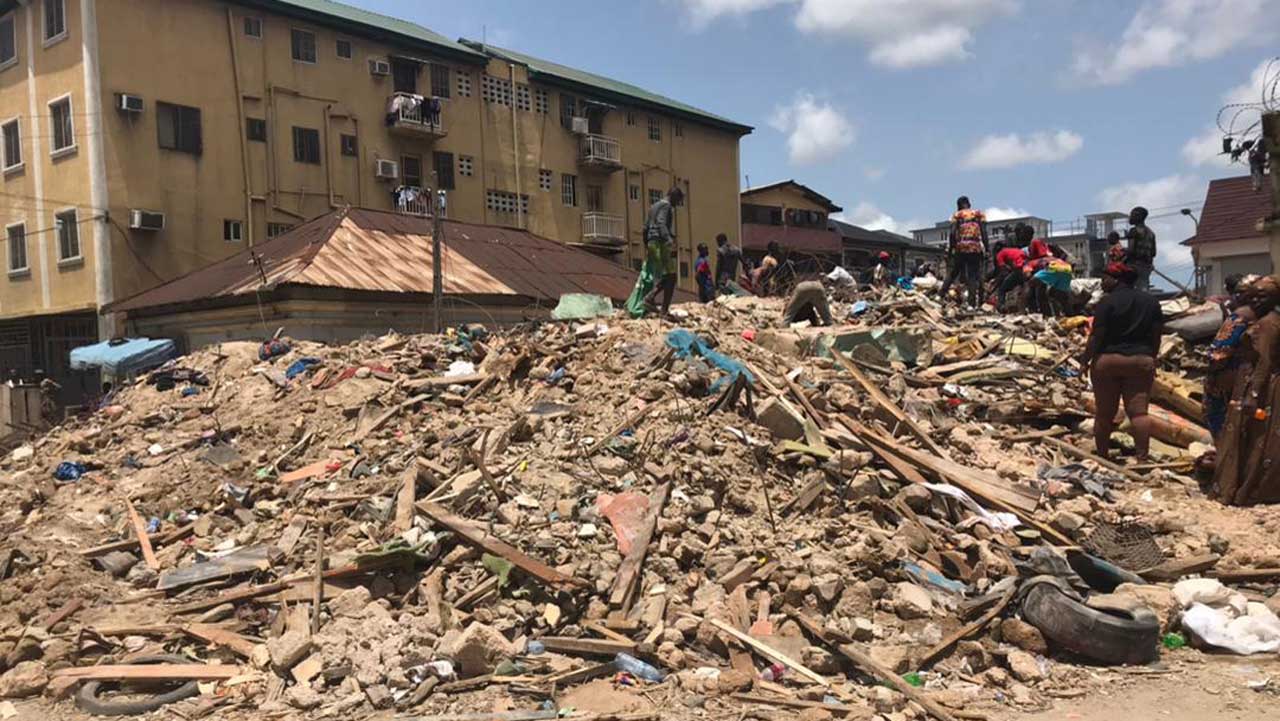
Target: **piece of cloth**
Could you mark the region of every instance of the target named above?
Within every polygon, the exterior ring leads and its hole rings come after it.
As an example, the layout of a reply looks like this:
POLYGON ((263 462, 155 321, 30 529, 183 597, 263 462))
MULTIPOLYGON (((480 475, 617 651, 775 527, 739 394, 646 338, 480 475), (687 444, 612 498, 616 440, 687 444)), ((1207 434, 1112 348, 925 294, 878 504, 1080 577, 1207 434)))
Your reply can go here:
POLYGON ((743 259, 741 248, 728 243, 717 247, 717 256, 715 281, 718 288, 724 288, 728 282, 736 282, 738 270, 743 259))
POLYGON ((672 251, 672 246, 670 242, 652 240, 646 244, 647 260, 653 260, 655 270, 659 276, 677 273, 678 268, 676 258, 672 251))
POLYGON ((1043 240, 1038 238, 1032 240, 1028 247, 1027 252, 1029 261, 1047 257, 1051 255, 1050 249, 1047 243, 1043 240))
POLYGON ((980 210, 964 209, 956 212, 952 217, 952 223, 956 228, 956 236, 953 240, 952 250, 956 253, 983 253, 982 233, 983 225, 986 221, 984 214, 980 210))
POLYGON ((1105 295, 1095 308, 1094 317, 1095 328, 1101 326, 1104 334, 1098 353, 1154 356, 1157 349, 1153 346, 1155 330, 1163 320, 1159 303, 1151 295, 1132 287, 1121 285, 1105 295))
POLYGON ((1249 326, 1236 352, 1238 363, 1235 369, 1230 399, 1225 414, 1225 422, 1218 439, 1217 463, 1209 494, 1227 505, 1246 505, 1280 502, 1280 366, 1280 314, 1272 310, 1249 326))
POLYGON ((828 300, 825 289, 819 281, 806 281, 798 284, 792 294, 783 313, 783 320, 787 325, 806 320, 816 325, 832 325, 832 318, 828 300))
POLYGON ((648 295, 654 288, 659 280, 665 273, 665 263, 660 255, 660 251, 653 248, 654 244, 646 244, 646 255, 633 290, 624 305, 627 312, 632 318, 639 318, 644 316, 646 311, 645 300, 648 295))
POLYGON ((1027 261, 1027 251, 1021 248, 1008 247, 1003 249, 996 254, 995 260, 997 269, 1012 268, 1021 269, 1027 261))
POLYGON ((1072 269, 1070 264, 1060 260, 1054 259, 1043 268, 1034 274, 1034 278, 1053 290, 1064 293, 1069 293, 1072 277, 1072 269))
POLYGON ((646 241, 660 241, 670 245, 675 237, 674 218, 674 209, 670 201, 664 197, 653 204, 649 209, 644 228, 646 241))
POLYGON ((1127 250, 1123 244, 1118 242, 1108 247, 1107 254, 1107 258, 1109 262, 1125 262, 1127 258, 1127 250))

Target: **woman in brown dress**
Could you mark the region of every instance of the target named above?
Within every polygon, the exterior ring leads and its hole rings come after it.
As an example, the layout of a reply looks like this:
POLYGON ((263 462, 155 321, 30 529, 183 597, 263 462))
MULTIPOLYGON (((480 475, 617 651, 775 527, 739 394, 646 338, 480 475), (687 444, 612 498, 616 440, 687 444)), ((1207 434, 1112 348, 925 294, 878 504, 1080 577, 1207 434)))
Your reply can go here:
POLYGON ((1232 393, 1222 434, 1211 494, 1224 503, 1232 505, 1248 505, 1280 502, 1280 396, 1280 293, 1280 278, 1270 276, 1257 279, 1241 292, 1241 302, 1252 307, 1259 319, 1248 328, 1237 352, 1241 355, 1232 387, 1232 393))

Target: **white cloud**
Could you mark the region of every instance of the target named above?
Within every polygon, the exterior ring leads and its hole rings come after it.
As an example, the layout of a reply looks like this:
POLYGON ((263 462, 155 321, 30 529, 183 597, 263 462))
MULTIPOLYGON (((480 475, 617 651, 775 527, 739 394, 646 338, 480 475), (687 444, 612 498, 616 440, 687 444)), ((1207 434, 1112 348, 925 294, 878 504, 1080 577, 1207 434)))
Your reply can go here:
POLYGON ((871 230, 885 230, 909 237, 911 236, 911 230, 933 225, 929 222, 913 219, 901 221, 886 213, 870 202, 862 201, 853 210, 832 217, 871 230))
POLYGON ((874 166, 868 166, 864 168, 864 176, 870 181, 877 182, 885 176, 887 172, 886 168, 874 166))
POLYGON ((1194 234, 1194 223, 1178 211, 1185 206, 1196 208, 1202 203, 1207 187, 1206 181, 1194 175, 1176 174, 1149 181, 1125 183, 1103 189, 1097 195, 1101 210, 1127 212, 1134 206, 1142 205, 1152 212, 1147 224, 1156 232, 1158 253, 1156 267, 1185 283, 1190 275, 1191 250, 1179 243, 1194 234))
POLYGON ((1068 158, 1080 151, 1084 144, 1083 138, 1077 134, 1066 130, 1044 131, 1032 133, 1024 137, 1017 133, 1002 135, 989 135, 982 138, 961 161, 961 166, 970 169, 985 169, 1008 168, 1026 164, 1043 164, 1059 162, 1068 158))
POLYGON ((1031 214, 1027 211, 1022 209, 1014 208, 991 207, 984 210, 984 213, 988 221, 1001 221, 1016 218, 1026 217, 1031 214))
MULTIPOLYGON (((1229 168, 1234 166, 1241 173, 1247 172, 1247 166, 1231 163, 1229 157, 1221 154, 1223 132, 1214 122, 1205 126, 1202 132, 1187 141, 1183 146, 1181 152, 1187 163, 1197 167, 1229 168)), ((1257 103, 1262 99, 1264 85, 1280 76, 1280 64, 1265 60, 1253 70, 1247 82, 1228 90, 1222 97, 1222 105, 1257 103)), ((1223 113, 1222 120, 1224 126, 1239 133, 1257 120, 1259 112, 1246 108, 1231 128, 1234 111, 1223 113)))
POLYGON ((1277 36, 1274 0, 1144 0, 1119 38, 1100 44, 1082 44, 1078 47, 1073 69, 1079 78, 1087 82, 1106 85, 1119 84, 1146 70, 1169 67, 1214 58, 1241 47, 1260 45, 1277 36))
POLYGON ((794 22, 798 29, 806 33, 856 39, 870 46, 868 56, 872 63, 895 69, 917 67, 970 58, 974 29, 995 18, 1014 12, 1019 6, 1018 0, 677 0, 685 5, 689 19, 695 27, 701 27, 722 16, 739 16, 785 4, 797 6, 794 22))
POLYGON ((787 144, 790 161, 797 165, 809 165, 831 159, 835 154, 851 145, 857 135, 853 125, 841 112, 826 101, 819 101, 811 93, 798 93, 792 105, 776 107, 768 124, 787 135, 787 144))

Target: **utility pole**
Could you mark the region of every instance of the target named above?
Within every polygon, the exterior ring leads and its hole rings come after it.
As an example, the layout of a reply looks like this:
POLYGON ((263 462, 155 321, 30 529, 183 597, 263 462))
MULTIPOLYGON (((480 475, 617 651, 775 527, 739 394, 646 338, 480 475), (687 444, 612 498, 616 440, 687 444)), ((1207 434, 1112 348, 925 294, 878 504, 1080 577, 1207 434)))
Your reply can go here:
POLYGON ((1273 273, 1280 273, 1280 112, 1272 111, 1263 114, 1262 121, 1264 149, 1269 154, 1269 162, 1273 211, 1270 216, 1262 221, 1261 226, 1264 231, 1269 231, 1273 273))
POLYGON ((432 252, 433 276, 433 332, 437 334, 443 332, 442 315, 443 279, 441 251, 444 231, 442 220, 447 208, 447 198, 445 190, 438 190, 435 199, 433 211, 432 252))

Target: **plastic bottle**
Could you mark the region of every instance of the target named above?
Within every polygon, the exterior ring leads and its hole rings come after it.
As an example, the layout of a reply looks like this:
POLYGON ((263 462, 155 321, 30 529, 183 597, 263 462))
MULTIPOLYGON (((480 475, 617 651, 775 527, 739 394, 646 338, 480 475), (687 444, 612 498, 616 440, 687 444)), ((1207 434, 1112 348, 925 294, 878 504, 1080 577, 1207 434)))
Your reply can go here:
POLYGON ((779 663, 772 664, 761 672, 761 677, 763 680, 772 682, 780 679, 785 675, 786 667, 779 663))
POLYGON ((526 651, 526 655, 540 655, 545 653, 545 646, 543 642, 536 640, 531 640, 527 642, 526 651))
POLYGON ((1168 633, 1162 637, 1162 645, 1169 650, 1174 650, 1185 647, 1187 644, 1185 637, 1178 633, 1168 633))
POLYGON ((660 682, 664 679, 664 675, 661 671, 649 664, 625 653, 618 653, 614 660, 615 667, 620 671, 628 673, 637 678, 653 682, 660 682))

